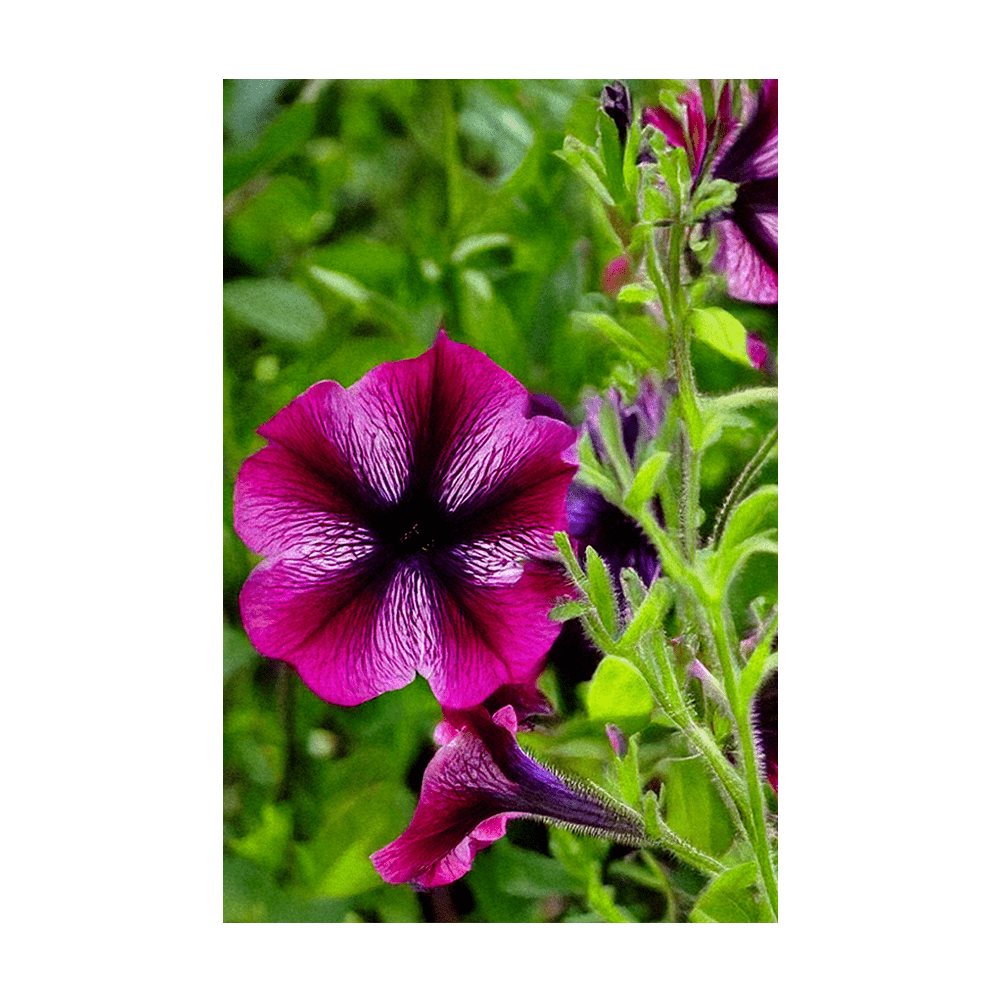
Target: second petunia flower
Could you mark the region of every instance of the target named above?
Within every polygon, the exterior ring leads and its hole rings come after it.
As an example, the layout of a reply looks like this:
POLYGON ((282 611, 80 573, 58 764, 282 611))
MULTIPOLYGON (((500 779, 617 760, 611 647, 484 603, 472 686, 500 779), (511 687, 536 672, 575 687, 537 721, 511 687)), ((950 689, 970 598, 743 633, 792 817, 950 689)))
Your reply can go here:
POLYGON ((448 339, 442 331, 433 347, 418 358, 380 365, 347 390, 332 380, 313 385, 259 429, 270 444, 244 461, 237 480, 234 513, 236 531, 247 545, 267 558, 251 572, 240 596, 241 613, 248 635, 260 653, 292 663, 309 687, 327 701, 351 706, 407 684, 420 672, 441 704, 459 709, 480 703, 502 685, 532 682, 561 626, 548 620, 548 610, 571 589, 555 559, 553 532, 566 529, 565 494, 575 471, 575 432, 557 419, 529 414, 528 391, 481 352, 448 339))

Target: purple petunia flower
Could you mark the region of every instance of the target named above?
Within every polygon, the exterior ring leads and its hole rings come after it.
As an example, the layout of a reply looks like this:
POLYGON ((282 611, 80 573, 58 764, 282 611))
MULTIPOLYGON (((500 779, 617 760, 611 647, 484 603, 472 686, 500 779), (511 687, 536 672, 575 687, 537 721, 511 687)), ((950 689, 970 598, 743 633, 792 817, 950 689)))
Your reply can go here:
POLYGON ((315 694, 336 704, 353 705, 407 684, 420 672, 441 704, 459 708, 480 703, 501 685, 532 682, 560 627, 547 619, 548 610, 571 589, 554 558, 553 533, 565 527, 565 493, 575 470, 575 432, 559 420, 529 415, 529 393, 480 351, 449 340, 442 331, 433 347, 416 359, 380 364, 347 390, 331 380, 313 385, 259 429, 270 444, 244 461, 237 478, 234 511, 235 530, 247 545, 267 558, 251 572, 239 599, 247 634, 260 653, 292 663, 315 694))
POLYGON ((441 747, 425 770, 417 808, 409 826, 400 837, 370 857, 376 870, 385 881, 396 884, 408 882, 423 890, 450 883, 469 871, 477 852, 504 835, 509 818, 528 817, 562 824, 581 831, 637 845, 646 842, 642 820, 593 789, 585 790, 567 782, 526 755, 516 743, 517 716, 513 708, 507 705, 491 716, 481 707, 463 713, 439 724, 434 737, 441 747))
POLYGON ((728 81, 721 90, 716 117, 707 124, 701 95, 692 89, 678 99, 687 120, 683 123, 663 108, 645 109, 642 121, 660 128, 671 144, 686 149, 695 184, 706 169, 712 177, 737 184, 737 199, 711 223, 720 243, 712 266, 727 276, 729 294, 734 298, 770 305, 778 300, 778 82, 764 79, 744 125, 739 126, 732 116, 728 81), (706 164, 706 155, 714 145, 718 150, 706 164))

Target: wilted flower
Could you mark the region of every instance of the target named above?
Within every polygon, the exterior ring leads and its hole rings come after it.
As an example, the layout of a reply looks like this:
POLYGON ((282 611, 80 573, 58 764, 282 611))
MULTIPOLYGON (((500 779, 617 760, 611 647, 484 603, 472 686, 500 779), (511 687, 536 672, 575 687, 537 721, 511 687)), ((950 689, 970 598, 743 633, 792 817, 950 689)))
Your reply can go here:
POLYGON ((419 671, 443 706, 477 705, 501 685, 532 681, 560 627, 546 616, 568 585, 554 558, 553 532, 565 527, 565 493, 576 467, 572 451, 576 433, 557 419, 529 415, 529 393, 481 352, 449 340, 442 332, 433 347, 418 358, 380 365, 347 390, 331 380, 313 385, 259 429, 270 444, 245 460, 236 482, 235 529, 247 545, 267 558, 251 572, 240 596, 241 612, 249 637, 260 653, 292 663, 310 688, 327 701, 350 706, 408 684, 419 671))
POLYGON ((417 808, 408 829, 396 840, 372 855, 373 866, 386 882, 410 883, 427 890, 453 881, 469 871, 477 852, 505 834, 507 820, 516 817, 528 817, 568 826, 576 830, 637 845, 646 841, 641 817, 614 803, 595 788, 585 789, 554 774, 523 752, 516 743, 517 717, 514 709, 506 705, 491 717, 483 707, 461 713, 457 726, 446 720, 439 724, 434 736, 440 747, 425 771, 417 808))
POLYGON ((653 124, 663 132, 671 144, 686 149, 694 183, 707 171, 713 177, 737 184, 737 199, 711 222, 720 243, 712 266, 727 276, 729 294, 735 298, 760 303, 778 302, 778 80, 764 80, 743 126, 738 126, 732 115, 728 81, 720 92, 717 115, 707 123, 701 94, 691 89, 678 99, 687 120, 683 123, 663 108, 645 109, 642 124, 653 124), (717 148, 709 164, 705 161, 713 146, 717 148))

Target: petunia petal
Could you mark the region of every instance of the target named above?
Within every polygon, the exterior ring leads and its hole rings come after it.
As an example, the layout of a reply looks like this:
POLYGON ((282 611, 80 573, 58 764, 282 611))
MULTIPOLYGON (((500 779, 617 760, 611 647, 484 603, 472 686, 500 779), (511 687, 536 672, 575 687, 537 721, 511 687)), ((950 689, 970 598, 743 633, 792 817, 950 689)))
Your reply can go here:
POLYGON ((241 614, 249 637, 261 654, 294 663, 304 682, 320 697, 335 704, 354 705, 390 690, 401 688, 414 679, 420 655, 433 641, 430 623, 437 611, 424 590, 411 591, 405 616, 399 612, 405 587, 386 575, 389 571, 364 560, 351 571, 323 574, 310 560, 267 560, 253 570, 240 595, 241 614))
MULTIPOLYGON (((727 276, 729 295, 736 299, 764 304, 772 304, 778 302, 778 278, 776 270, 770 267, 734 220, 728 219, 714 224, 719 237, 719 247, 712 265, 727 276)), ((777 216, 760 215, 757 221, 758 225, 777 235, 777 216)))
POLYGON ((481 703, 502 685, 526 683, 535 680, 540 663, 560 631, 561 624, 548 620, 548 611, 561 599, 574 592, 560 567, 530 562, 513 586, 469 586, 453 580, 440 589, 441 657, 417 668, 426 677, 435 696, 442 705, 452 708, 464 708, 481 703))
POLYGON ((740 184, 758 179, 778 176, 778 93, 777 80, 763 80, 754 110, 745 125, 739 129, 712 168, 713 176, 740 184))

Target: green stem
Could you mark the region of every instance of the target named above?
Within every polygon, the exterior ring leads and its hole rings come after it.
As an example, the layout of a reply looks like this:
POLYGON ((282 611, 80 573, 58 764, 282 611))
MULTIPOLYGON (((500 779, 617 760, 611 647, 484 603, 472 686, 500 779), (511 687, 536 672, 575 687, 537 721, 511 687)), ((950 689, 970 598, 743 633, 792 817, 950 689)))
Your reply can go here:
POLYGON ((725 870, 725 866, 720 862, 698 850, 690 844, 679 837, 660 818, 659 827, 662 842, 654 846, 667 850, 696 870, 708 875, 718 874, 725 870))
POLYGON ((776 920, 778 913, 778 891, 766 826, 764 802, 756 742, 753 737, 749 716, 749 708, 740 711, 735 657, 733 651, 735 644, 734 631, 724 604, 724 598, 720 597, 703 605, 708 615, 708 624, 715 655, 721 668, 727 698, 734 712, 737 727, 749 801, 751 838, 769 906, 776 920))
POLYGON ((722 534, 734 508, 743 498, 763 467, 778 438, 778 430, 776 426, 765 438, 758 450, 741 473, 724 502, 717 516, 711 537, 707 545, 708 548, 714 548, 722 534))

